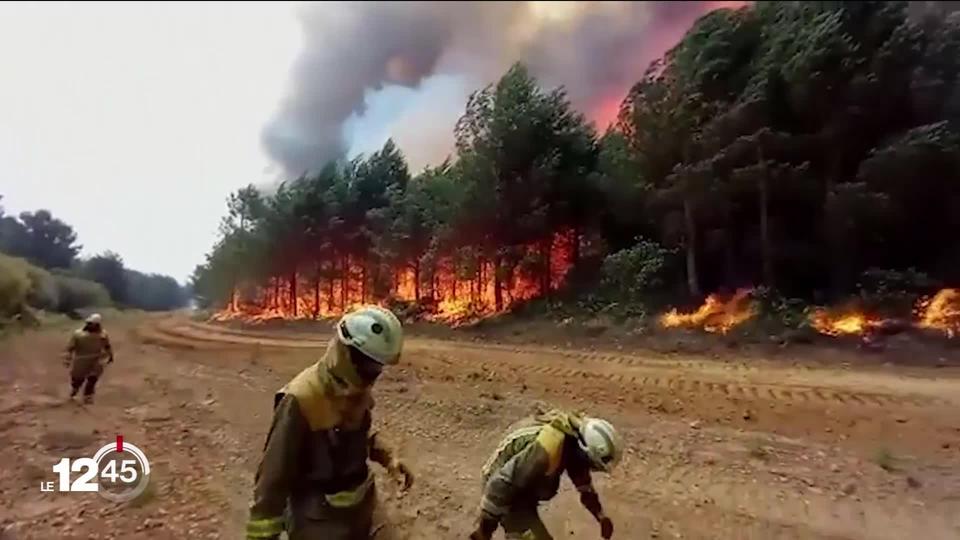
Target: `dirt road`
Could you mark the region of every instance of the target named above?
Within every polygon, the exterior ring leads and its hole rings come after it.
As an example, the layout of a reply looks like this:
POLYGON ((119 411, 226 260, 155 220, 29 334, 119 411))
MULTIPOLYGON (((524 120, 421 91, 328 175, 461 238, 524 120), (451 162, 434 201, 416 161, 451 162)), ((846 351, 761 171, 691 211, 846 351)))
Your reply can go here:
MULTIPOLYGON (((960 369, 817 368, 770 361, 732 362, 701 358, 413 338, 407 342, 403 365, 386 373, 377 390, 376 417, 418 474, 415 489, 401 498, 386 477, 379 477, 387 507, 401 536, 416 539, 466 538, 479 495, 479 469, 506 426, 539 405, 574 407, 608 417, 623 431, 629 446, 617 475, 596 479, 601 496, 621 539, 667 538, 960 539, 960 369)), ((316 357, 328 338, 326 333, 237 330, 170 317, 115 321, 110 327, 119 359, 108 371, 92 407, 65 402, 66 374, 56 357, 66 338, 64 330, 33 332, 0 343, 0 527, 10 539, 240 538, 251 480, 270 418, 271 393, 316 357), (50 467, 63 456, 87 456, 119 434, 145 450, 155 470, 151 490, 134 504, 115 505, 90 494, 40 493, 39 482, 54 479, 50 467)), ((599 530, 567 485, 543 515, 556 538, 599 538, 599 530)))

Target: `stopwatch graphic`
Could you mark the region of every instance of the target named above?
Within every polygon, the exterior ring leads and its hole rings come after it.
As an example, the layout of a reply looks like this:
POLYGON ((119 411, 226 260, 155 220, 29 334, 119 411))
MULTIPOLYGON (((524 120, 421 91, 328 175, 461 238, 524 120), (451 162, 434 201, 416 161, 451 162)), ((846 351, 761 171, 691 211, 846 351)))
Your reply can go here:
MULTIPOLYGON (((124 442, 123 437, 118 435, 115 443, 105 445, 96 452, 92 458, 83 458, 72 460, 64 458, 53 467, 53 472, 59 475, 59 492, 97 492, 101 497, 114 502, 125 502, 135 499, 145 491, 150 481, 150 464, 144 452, 134 444, 124 442), (71 482, 71 472, 82 473, 71 482)), ((53 481, 41 485, 42 491, 53 491, 53 481)))

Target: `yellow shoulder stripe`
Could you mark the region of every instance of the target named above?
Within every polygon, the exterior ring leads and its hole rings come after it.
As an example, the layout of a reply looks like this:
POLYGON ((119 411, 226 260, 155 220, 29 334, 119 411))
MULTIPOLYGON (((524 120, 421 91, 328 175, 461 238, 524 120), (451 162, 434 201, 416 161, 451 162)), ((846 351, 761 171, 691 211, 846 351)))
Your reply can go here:
POLYGON ((559 468, 562 460, 564 442, 566 435, 560 430, 550 425, 546 425, 541 429, 536 441, 546 451, 548 458, 548 467, 546 475, 551 476, 555 474, 559 468))
POLYGON ((316 431, 330 429, 340 423, 340 414, 328 393, 321 379, 324 374, 322 366, 314 364, 301 372, 283 388, 280 392, 292 394, 297 400, 299 408, 312 431, 316 431))

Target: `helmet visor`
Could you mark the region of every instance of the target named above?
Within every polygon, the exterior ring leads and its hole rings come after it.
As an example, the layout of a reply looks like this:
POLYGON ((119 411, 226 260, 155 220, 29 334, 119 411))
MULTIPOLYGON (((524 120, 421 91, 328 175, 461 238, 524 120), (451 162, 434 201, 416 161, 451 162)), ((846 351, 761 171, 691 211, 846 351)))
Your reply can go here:
POLYGON ((383 365, 365 354, 357 348, 353 346, 348 346, 351 361, 357 373, 363 382, 368 385, 373 384, 381 374, 383 369, 383 365))

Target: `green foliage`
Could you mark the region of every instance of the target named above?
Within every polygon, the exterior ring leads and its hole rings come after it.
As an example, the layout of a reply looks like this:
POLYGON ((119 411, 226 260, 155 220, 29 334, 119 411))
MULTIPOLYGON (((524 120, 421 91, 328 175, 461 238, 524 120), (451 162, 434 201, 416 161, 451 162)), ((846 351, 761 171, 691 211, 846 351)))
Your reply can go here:
POLYGON ((869 311, 896 314, 902 314, 909 313, 921 297, 939 288, 942 284, 932 279, 928 275, 913 268, 898 270, 870 268, 862 273, 857 283, 858 295, 862 306, 869 311))
POLYGON ((17 221, 10 218, 3 218, 2 232, 0 238, 3 242, 0 249, 12 255, 22 257, 44 268, 69 268, 82 246, 76 245, 76 234, 69 225, 56 218, 48 210, 39 210, 35 212, 22 212, 17 221))
POLYGON ((19 260, 0 254, 0 317, 8 317, 18 313, 26 301, 27 294, 30 288, 30 280, 26 270, 26 265, 19 260))
MULTIPOLYGON (((178 308, 186 304, 187 294, 172 277, 157 275, 145 275, 125 268, 119 255, 109 251, 85 260, 75 259, 81 247, 76 244, 76 235, 71 226, 52 216, 49 211, 24 212, 17 218, 5 215, 0 206, 0 251, 13 256, 0 254, 0 262, 4 267, 4 285, 6 298, 0 301, 5 310, 24 303, 34 308, 51 311, 68 311, 90 306, 106 306, 115 301, 121 305, 151 310, 162 310, 178 308), (17 293, 22 276, 26 277, 28 285, 24 298, 20 298, 17 293)), ((225 220, 230 225, 241 212, 250 213, 262 212, 262 203, 256 190, 250 186, 231 199, 231 217, 225 220)))
POLYGON ((768 322, 772 322, 775 328, 804 329, 809 326, 809 317, 811 310, 810 306, 801 299, 785 297, 772 288, 760 286, 754 289, 751 295, 759 310, 760 316, 768 322))
POLYGON ((111 301, 108 291, 101 284, 88 280, 67 275, 63 273, 54 273, 53 278, 57 287, 59 300, 58 311, 69 313, 83 308, 109 306, 111 301))
POLYGON ((656 243, 645 239, 639 239, 635 245, 608 255, 603 261, 601 284, 604 290, 613 296, 618 296, 625 300, 640 300, 648 293, 664 286, 665 271, 669 266, 670 259, 676 254, 671 250, 667 249, 656 243))
POLYGON ((120 304, 126 304, 128 300, 128 284, 123 261, 118 254, 109 251, 84 261, 80 272, 83 276, 104 286, 114 301, 120 304))
POLYGON ((30 288, 27 295, 27 304, 34 308, 51 311, 56 311, 60 304, 60 292, 56 280, 52 274, 45 270, 28 264, 24 261, 27 275, 30 281, 30 288))
POLYGON ((127 287, 125 294, 127 306, 148 311, 166 311, 180 308, 186 305, 188 299, 186 291, 176 280, 169 276, 154 274, 145 274, 131 270, 126 270, 124 279, 127 287))
POLYGON ((111 305, 109 294, 103 286, 94 282, 70 276, 61 271, 51 273, 30 264, 25 260, 0 254, 0 315, 8 316, 19 312, 24 306, 53 311, 70 312, 81 308, 107 306, 111 305))

